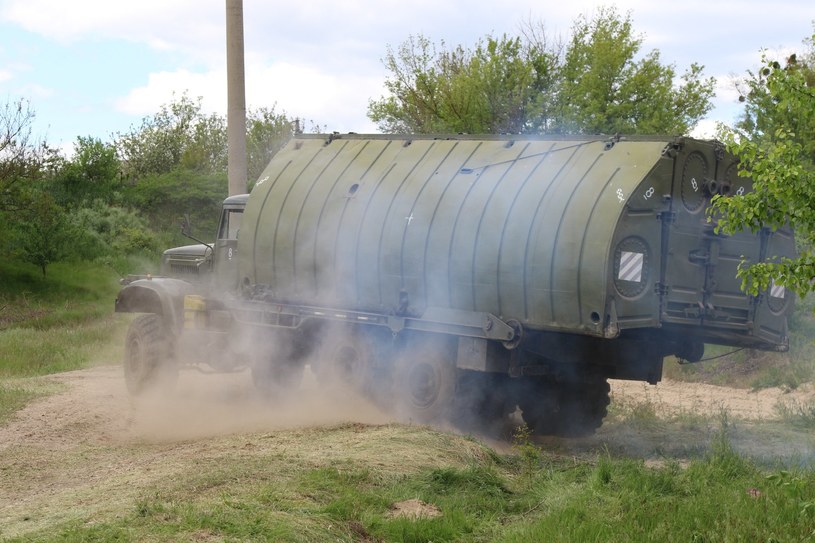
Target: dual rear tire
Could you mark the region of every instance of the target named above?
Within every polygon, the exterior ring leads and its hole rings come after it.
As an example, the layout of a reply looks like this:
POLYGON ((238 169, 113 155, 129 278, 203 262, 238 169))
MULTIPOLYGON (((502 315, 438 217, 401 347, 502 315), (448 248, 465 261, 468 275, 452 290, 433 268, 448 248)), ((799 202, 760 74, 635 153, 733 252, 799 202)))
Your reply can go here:
POLYGON ((607 414, 607 409, 610 402, 610 388, 606 378, 596 378, 584 381, 576 381, 558 382, 546 379, 540 379, 526 383, 519 395, 519 404, 524 422, 535 435, 550 435, 566 437, 583 437, 591 435, 600 427, 607 414))

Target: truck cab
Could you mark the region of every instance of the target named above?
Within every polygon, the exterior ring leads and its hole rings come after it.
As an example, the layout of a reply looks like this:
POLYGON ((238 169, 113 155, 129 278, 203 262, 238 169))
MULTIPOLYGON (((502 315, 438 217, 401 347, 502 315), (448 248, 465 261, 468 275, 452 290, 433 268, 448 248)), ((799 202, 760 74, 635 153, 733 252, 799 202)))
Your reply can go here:
POLYGON ((238 237, 241 227, 243 214, 249 194, 242 194, 229 197, 224 201, 216 240, 214 246, 214 264, 215 288, 221 290, 236 291, 238 284, 238 237))
MULTIPOLYGON (((211 244, 196 239, 199 243, 167 249, 162 255, 160 275, 184 280, 210 286, 215 289, 233 291, 237 286, 237 241, 243 214, 249 194, 242 194, 228 197, 224 200, 215 242, 211 244)), ((191 237, 189 233, 185 231, 185 235, 191 237)), ((186 224, 184 230, 188 229, 186 224)))

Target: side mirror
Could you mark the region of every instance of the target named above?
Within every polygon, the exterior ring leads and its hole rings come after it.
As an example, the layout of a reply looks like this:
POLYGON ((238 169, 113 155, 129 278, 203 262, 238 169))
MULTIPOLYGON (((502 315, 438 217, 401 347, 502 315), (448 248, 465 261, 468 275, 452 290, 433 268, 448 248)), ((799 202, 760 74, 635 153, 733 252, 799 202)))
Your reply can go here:
POLYGON ((191 229, 191 225, 189 215, 185 214, 181 221, 181 234, 187 237, 190 237, 191 229))

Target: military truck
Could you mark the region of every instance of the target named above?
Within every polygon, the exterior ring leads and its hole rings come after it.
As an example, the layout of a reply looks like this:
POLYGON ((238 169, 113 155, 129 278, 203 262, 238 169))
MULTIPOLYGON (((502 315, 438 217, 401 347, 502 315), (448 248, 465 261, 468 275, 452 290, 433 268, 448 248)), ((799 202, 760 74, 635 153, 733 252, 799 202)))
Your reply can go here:
POLYGON ((719 143, 680 137, 413 136, 336 134, 295 136, 273 158, 248 195, 232 196, 225 201, 216 240, 165 251, 160 276, 135 278, 121 288, 115 311, 139 313, 127 335, 124 368, 128 387, 134 394, 176 373, 179 364, 194 362, 225 372, 248 366, 259 389, 270 395, 293 391, 307 365, 322 381, 342 381, 396 406, 415 420, 430 422, 442 419, 498 421, 519 409, 528 426, 538 434, 578 435, 594 432, 608 412, 609 378, 659 382, 665 356, 698 362, 707 343, 783 352, 788 347, 787 320, 794 300, 790 291, 774 285, 757 297, 742 293, 736 274, 740 261, 759 262, 795 253, 791 230, 720 235, 706 213, 712 196, 750 192, 751 180, 737 176, 737 162, 719 143))

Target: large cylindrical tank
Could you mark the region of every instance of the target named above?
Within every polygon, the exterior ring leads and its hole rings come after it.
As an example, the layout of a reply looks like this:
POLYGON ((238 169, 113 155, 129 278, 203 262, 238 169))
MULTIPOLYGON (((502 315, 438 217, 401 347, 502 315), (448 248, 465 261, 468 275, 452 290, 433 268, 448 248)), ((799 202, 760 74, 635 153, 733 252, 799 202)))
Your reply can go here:
MULTIPOLYGON (((716 170, 721 150, 711 143, 669 138, 564 138, 509 136, 492 137, 340 136, 295 136, 272 160, 260 177, 248 201, 239 240, 240 280, 247 290, 264 293, 265 299, 315 306, 420 316, 432 307, 487 313, 522 323, 525 328, 614 337, 621 329, 710 324, 714 336, 723 325, 724 335, 751 337, 756 302, 732 290, 733 277, 720 301, 736 296, 749 315, 726 314, 718 324, 706 322, 705 303, 710 302, 716 268, 711 269, 705 212, 713 179, 736 184, 734 171, 716 170)), ((738 250, 761 245, 756 236, 747 235, 736 244, 738 250)), ((728 256, 717 268, 734 275, 732 251, 717 252, 728 256)))

